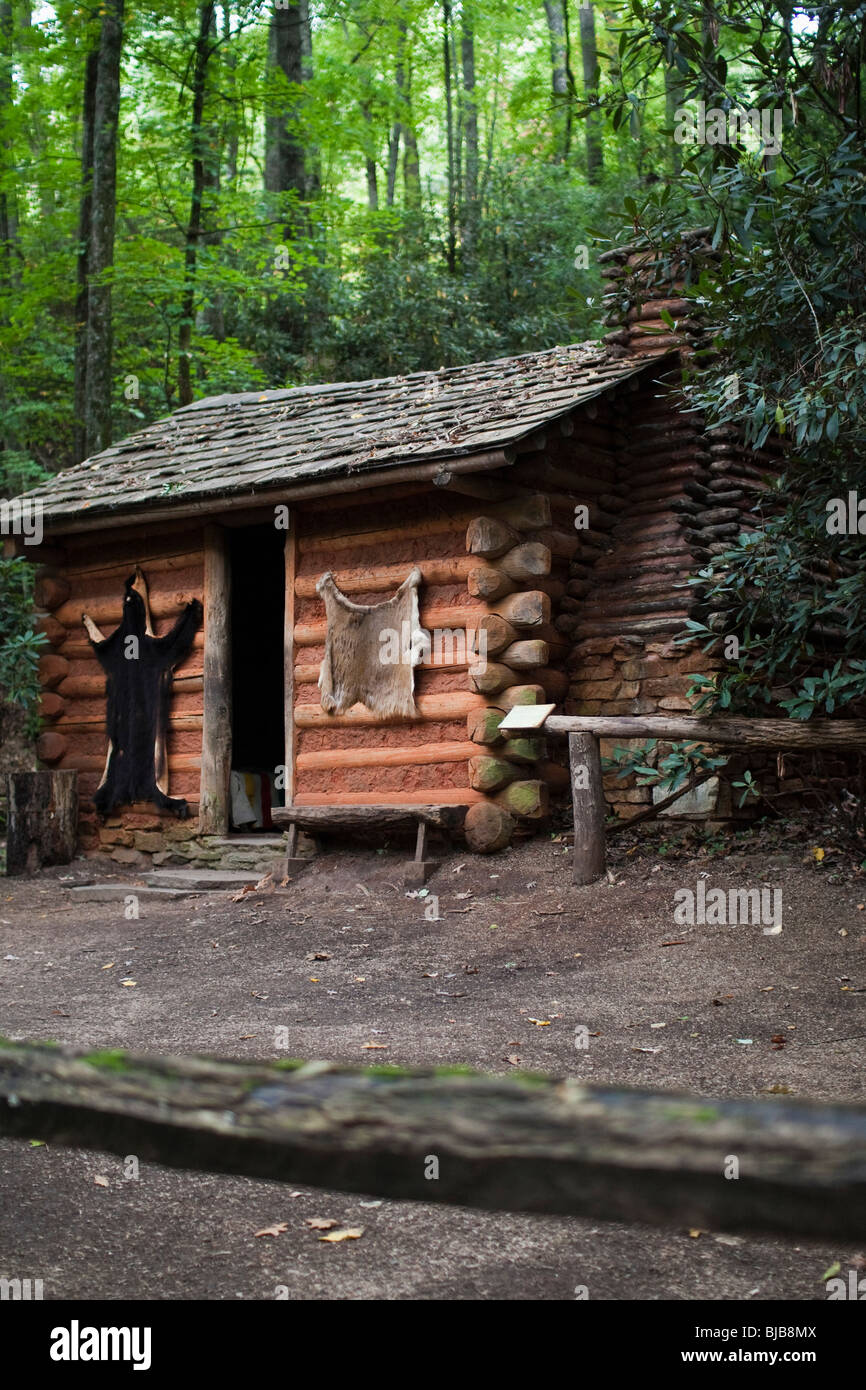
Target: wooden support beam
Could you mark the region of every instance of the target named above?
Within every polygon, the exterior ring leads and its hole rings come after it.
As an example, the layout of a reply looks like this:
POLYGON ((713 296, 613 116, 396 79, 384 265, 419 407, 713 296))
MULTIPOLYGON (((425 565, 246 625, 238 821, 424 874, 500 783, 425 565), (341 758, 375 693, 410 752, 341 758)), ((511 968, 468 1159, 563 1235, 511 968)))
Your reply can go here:
POLYGON ((263 1062, 77 1050, 1 1040, 0 1045, 0 1132, 6 1137, 95 1149, 183 1170, 207 1171, 430 1203, 436 1201, 489 1210, 511 1210, 734 1232, 753 1232, 847 1242, 866 1239, 866 1107, 785 1097, 717 1099, 674 1092, 654 1092, 537 1074, 500 1076, 396 1067, 360 1068, 325 1062, 263 1062), (440 1158, 439 1181, 425 1180, 425 1156, 433 1152, 440 1158), (739 1158, 738 1181, 724 1181, 724 1159, 731 1153, 739 1158))
POLYGON ((225 530, 211 524, 205 527, 204 602, 205 639, 203 669, 203 717, 199 811, 200 833, 226 836, 230 827, 229 787, 231 764, 232 733, 231 616, 231 581, 229 556, 225 530))

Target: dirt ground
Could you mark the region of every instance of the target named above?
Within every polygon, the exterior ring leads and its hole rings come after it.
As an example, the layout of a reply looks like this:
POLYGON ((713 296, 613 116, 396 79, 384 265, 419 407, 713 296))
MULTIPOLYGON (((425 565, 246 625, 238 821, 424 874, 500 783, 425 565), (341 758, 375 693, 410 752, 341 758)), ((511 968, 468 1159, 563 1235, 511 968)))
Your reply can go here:
MULTIPOLYGON (((138 920, 126 920, 123 904, 72 903, 69 883, 111 875, 88 861, 29 880, 4 879, 0 888, 0 1032, 14 1038, 51 1038, 74 1045, 269 1058, 281 1055, 360 1063, 466 1064, 497 1073, 519 1066, 606 1082, 735 1097, 782 1093, 828 1100, 863 1101, 866 986, 866 879, 813 828, 674 850, 669 843, 617 841, 607 882, 573 888, 568 845, 549 836, 488 859, 457 855, 443 860, 424 897, 408 896, 402 881, 403 852, 324 852, 281 895, 253 894, 235 903, 227 892, 141 906, 138 920), (700 874, 709 887, 783 888, 783 932, 769 937, 757 926, 675 925, 674 890, 695 885, 700 874), (575 1046, 575 1029, 589 1032, 589 1047, 575 1046)), ((822 1276, 831 1264, 859 1265, 863 1252, 830 1242, 783 1241, 392 1202, 142 1165, 139 1179, 126 1180, 120 1158, 2 1139, 0 1146, 0 1275, 43 1278, 46 1299, 273 1300, 282 1286, 290 1299, 569 1300, 585 1285, 591 1300, 824 1300, 822 1276), (330 1245, 305 1223, 314 1217, 364 1229, 362 1238, 330 1245), (285 1233, 257 1238, 256 1231, 284 1221, 285 1233)))

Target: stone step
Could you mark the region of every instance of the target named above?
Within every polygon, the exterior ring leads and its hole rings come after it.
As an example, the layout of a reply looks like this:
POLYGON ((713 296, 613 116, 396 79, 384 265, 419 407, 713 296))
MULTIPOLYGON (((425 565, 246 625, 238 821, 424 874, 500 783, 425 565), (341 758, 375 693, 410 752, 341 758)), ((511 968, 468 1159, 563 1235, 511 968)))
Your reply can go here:
POLYGON ((164 901, 187 898, 196 894, 197 890, 186 887, 158 887, 124 883, 105 883, 103 884, 91 884, 74 887, 69 890, 72 898, 80 902, 104 902, 123 901, 130 896, 146 901, 164 901))
POLYGON ((219 869, 156 869, 146 875, 146 885, 155 888, 176 888, 200 892, 221 891, 253 884, 264 875, 254 870, 246 871, 219 869))
POLYGON ((250 850, 261 850, 265 852, 278 852, 285 848, 285 835, 272 836, 251 834, 247 835, 240 834, 227 837, 209 838, 207 842, 209 846, 220 848, 250 850))

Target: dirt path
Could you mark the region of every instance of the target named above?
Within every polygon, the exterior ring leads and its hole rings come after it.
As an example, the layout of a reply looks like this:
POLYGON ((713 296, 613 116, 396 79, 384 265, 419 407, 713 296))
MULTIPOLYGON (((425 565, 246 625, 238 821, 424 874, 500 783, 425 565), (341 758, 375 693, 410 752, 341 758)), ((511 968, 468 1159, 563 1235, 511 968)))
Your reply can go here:
MULTIPOLYGON (((36 880, 4 880, 0 896, 0 1031, 12 1037, 51 1038, 77 1045, 259 1057, 294 1056, 417 1064, 465 1063, 494 1072, 517 1066, 611 1082, 734 1096, 775 1093, 863 1101, 866 986, 866 884, 823 863, 805 863, 801 843, 785 851, 666 861, 619 849, 612 882, 575 890, 563 844, 536 841, 490 860, 451 858, 430 881, 428 898, 407 897, 394 854, 324 854, 281 896, 208 895, 156 906, 142 900, 139 919, 126 920, 123 904, 73 904, 59 872, 36 880), (783 888, 783 932, 768 937, 759 926, 677 925, 673 915, 675 890, 695 887, 701 873, 711 888, 783 888)), ((46 1298, 270 1299, 281 1285, 291 1298, 568 1299, 583 1284, 592 1299, 823 1299, 821 1275, 837 1259, 846 1270, 861 1252, 825 1245, 490 1213, 381 1201, 143 1166, 138 1179, 125 1180, 121 1160, 101 1154, 0 1140, 0 1275, 44 1278, 46 1298), (335 1245, 320 1242, 305 1221, 318 1217, 365 1228, 361 1239, 335 1245), (276 1221, 288 1229, 276 1237, 254 1235, 276 1221)), ((62 873, 93 876, 88 863, 62 873)))

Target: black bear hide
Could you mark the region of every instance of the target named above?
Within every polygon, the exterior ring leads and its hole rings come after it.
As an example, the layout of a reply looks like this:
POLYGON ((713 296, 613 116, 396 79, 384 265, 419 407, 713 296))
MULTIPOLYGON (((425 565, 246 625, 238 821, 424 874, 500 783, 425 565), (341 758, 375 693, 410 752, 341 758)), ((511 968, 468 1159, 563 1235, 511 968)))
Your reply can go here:
POLYGON ((169 797, 166 788, 167 766, 166 741, 173 670, 189 652, 204 612, 197 598, 190 602, 169 633, 162 637, 152 635, 144 577, 138 569, 126 582, 122 621, 115 631, 101 640, 94 640, 94 634, 102 636, 86 616, 85 622, 95 654, 106 675, 108 755, 104 775, 93 799, 99 814, 106 816, 118 806, 145 800, 184 819, 190 814, 186 799, 169 797))

